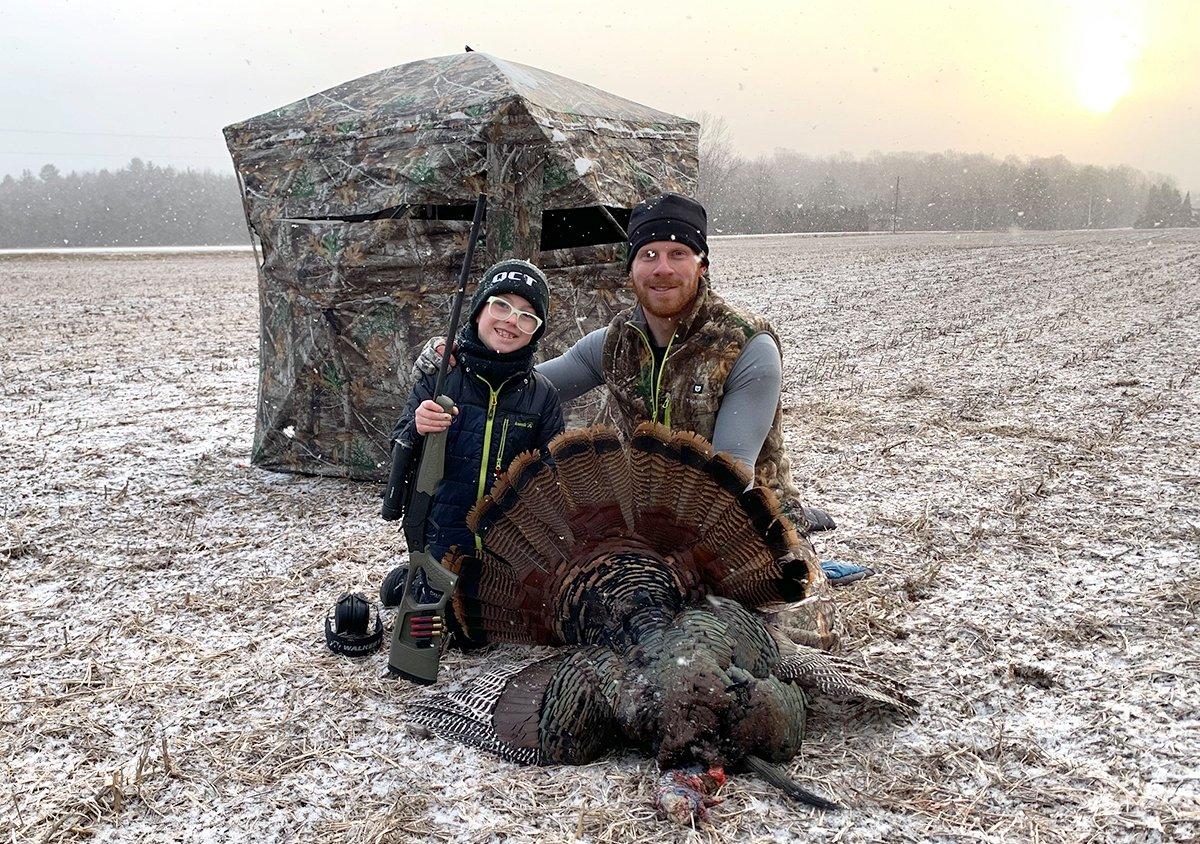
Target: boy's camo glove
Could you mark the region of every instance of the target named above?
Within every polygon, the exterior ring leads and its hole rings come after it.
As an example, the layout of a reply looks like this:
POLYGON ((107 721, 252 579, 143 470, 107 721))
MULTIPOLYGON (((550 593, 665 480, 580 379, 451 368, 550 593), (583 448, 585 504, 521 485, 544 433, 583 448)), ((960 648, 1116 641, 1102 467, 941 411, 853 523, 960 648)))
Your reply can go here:
POLYGON ((442 356, 437 350, 437 346, 445 344, 445 337, 437 336, 430 338, 424 345, 414 362, 410 374, 413 381, 419 380, 424 375, 436 374, 440 365, 442 356))

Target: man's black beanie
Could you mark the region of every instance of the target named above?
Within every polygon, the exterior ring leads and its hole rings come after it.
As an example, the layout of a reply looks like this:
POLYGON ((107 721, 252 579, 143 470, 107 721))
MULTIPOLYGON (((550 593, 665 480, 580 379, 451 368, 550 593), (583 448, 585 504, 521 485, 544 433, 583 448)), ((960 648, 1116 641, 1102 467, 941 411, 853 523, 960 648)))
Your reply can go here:
POLYGON ((708 265, 707 228, 707 215, 703 206, 691 198, 675 193, 667 193, 658 197, 639 203, 631 214, 628 229, 628 250, 626 262, 626 271, 630 269, 634 257, 642 246, 650 242, 672 240, 682 242, 703 258, 704 264, 708 265))
POLYGON ((531 338, 533 342, 537 341, 545 331, 549 307, 549 292, 547 279, 543 272, 531 263, 517 259, 504 259, 487 270, 475 291, 470 303, 470 321, 474 321, 487 302, 488 297, 505 293, 513 293, 521 296, 530 302, 534 310, 542 319, 543 323, 531 338))

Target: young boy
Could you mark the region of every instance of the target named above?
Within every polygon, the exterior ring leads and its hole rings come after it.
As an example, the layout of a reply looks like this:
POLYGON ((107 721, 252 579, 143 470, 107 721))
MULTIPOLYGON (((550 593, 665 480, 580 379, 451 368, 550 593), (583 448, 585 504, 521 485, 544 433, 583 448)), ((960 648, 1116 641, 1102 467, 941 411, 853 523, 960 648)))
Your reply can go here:
POLYGON ((464 522, 469 509, 489 491, 494 479, 518 453, 538 447, 544 452, 548 441, 564 430, 564 419, 557 392, 547 378, 533 371, 533 358, 539 338, 543 335, 550 301, 546 276, 529 262, 510 259, 498 263, 485 273, 470 302, 468 318, 459 333, 453 350, 459 364, 447 372, 442 392, 453 399, 457 408, 453 418, 432 400, 436 374, 424 375, 417 381, 391 439, 415 444, 424 435, 448 428, 445 474, 434 498, 426 533, 429 554, 439 560, 454 544, 467 551, 476 546, 477 539, 464 522))

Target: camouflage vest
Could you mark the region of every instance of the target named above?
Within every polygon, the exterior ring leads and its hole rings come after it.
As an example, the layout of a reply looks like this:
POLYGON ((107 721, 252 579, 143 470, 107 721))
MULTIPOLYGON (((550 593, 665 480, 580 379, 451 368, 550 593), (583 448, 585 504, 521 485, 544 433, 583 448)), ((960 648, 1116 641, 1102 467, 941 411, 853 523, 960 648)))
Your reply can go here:
MULTIPOLYGON (((626 438, 638 424, 651 418, 675 430, 692 430, 711 442, 726 380, 734 363, 750 339, 763 332, 770 335, 779 349, 780 341, 772 326, 763 318, 735 310, 708 289, 704 279, 695 302, 679 323, 666 351, 656 396, 654 384, 654 357, 650 347, 651 335, 640 306, 625 310, 613 319, 607 331, 603 352, 604 379, 609 392, 608 415, 626 438)), ((782 408, 777 402, 772 426, 755 462, 755 484, 772 488, 783 506, 801 501, 799 492, 793 483, 781 432, 782 408)))

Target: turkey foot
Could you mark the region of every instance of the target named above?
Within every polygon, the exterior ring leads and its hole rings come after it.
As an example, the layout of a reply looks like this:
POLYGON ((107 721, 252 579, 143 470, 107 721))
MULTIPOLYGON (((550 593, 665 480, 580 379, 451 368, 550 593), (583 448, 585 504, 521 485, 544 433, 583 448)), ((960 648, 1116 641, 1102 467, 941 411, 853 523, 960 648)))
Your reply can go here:
POLYGON ((723 802, 723 798, 714 795, 725 783, 727 778, 722 767, 714 766, 706 770, 694 766, 688 768, 672 770, 664 773, 660 779, 660 787, 655 800, 656 809, 674 822, 682 826, 694 826, 696 820, 708 821, 708 808, 723 802))

